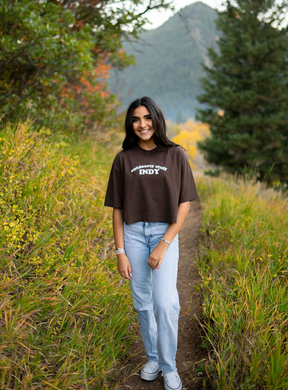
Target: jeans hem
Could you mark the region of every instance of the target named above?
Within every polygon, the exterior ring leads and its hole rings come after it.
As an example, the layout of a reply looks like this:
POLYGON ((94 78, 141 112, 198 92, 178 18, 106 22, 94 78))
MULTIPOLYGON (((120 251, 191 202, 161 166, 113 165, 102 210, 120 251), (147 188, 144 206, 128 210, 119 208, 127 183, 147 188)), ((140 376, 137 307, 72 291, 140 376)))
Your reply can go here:
POLYGON ((151 362, 155 362, 159 363, 159 360, 153 359, 147 357, 148 361, 151 362))
POLYGON ((159 365, 160 372, 161 370, 164 374, 165 371, 165 373, 169 373, 173 372, 177 369, 176 366, 171 370, 172 369, 164 369, 160 366, 162 365, 159 365))

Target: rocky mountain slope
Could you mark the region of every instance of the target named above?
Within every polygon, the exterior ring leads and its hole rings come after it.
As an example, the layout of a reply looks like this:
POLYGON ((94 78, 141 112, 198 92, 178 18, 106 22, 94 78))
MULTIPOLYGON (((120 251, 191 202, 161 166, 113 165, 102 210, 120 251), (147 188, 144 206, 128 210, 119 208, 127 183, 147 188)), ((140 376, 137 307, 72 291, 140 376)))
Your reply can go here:
POLYGON ((203 76, 203 71, 200 63, 210 64, 207 54, 207 47, 215 46, 220 32, 216 30, 215 21, 217 15, 216 11, 205 4, 199 1, 182 9, 157 29, 147 31, 141 34, 140 39, 136 42, 127 42, 123 44, 125 50, 136 57, 137 66, 130 66, 122 71, 111 71, 109 81, 112 92, 117 94, 125 109, 132 100, 145 95, 153 98, 164 111, 166 118, 174 121, 180 117, 184 120, 195 115, 195 107, 199 104, 195 97, 201 93, 199 78, 203 76))

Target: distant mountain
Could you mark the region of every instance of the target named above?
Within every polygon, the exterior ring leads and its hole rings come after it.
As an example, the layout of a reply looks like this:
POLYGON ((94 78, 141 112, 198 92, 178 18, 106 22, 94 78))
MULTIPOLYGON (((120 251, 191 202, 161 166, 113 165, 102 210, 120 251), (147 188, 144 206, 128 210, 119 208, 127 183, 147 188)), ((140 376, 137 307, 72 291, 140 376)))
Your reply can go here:
POLYGON ((141 34, 139 41, 134 43, 124 43, 124 48, 128 54, 132 54, 136 57, 137 67, 131 66, 122 71, 111 71, 109 84, 113 93, 117 93, 125 109, 132 100, 145 95, 153 98, 163 110, 166 118, 175 121, 178 114, 184 120, 195 115, 195 107, 200 104, 196 101, 196 96, 201 93, 199 78, 204 75, 200 63, 210 64, 207 54, 207 47, 215 46, 220 32, 216 30, 215 21, 217 12, 202 2, 196 2, 182 9, 161 26, 154 30, 149 30, 141 34))

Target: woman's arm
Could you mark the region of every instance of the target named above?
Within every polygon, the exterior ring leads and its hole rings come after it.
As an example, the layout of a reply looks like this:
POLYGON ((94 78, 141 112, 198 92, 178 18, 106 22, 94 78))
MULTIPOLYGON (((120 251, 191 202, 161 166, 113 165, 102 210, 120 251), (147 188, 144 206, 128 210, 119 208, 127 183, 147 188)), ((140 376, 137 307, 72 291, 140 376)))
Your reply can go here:
MULTIPOLYGON (((123 223, 123 209, 115 208, 113 208, 113 229, 115 245, 116 248, 124 248, 124 244, 123 223)), ((132 272, 131 265, 125 253, 123 253, 116 255, 117 257, 117 265, 118 271, 123 278, 131 280, 132 276, 132 272)))
MULTIPOLYGON (((169 225, 164 235, 163 234, 163 239, 171 243, 180 230, 184 222, 190 208, 190 202, 185 202, 178 205, 177 218, 177 222, 169 225)), ((148 264, 152 269, 156 268, 158 270, 163 260, 169 245, 163 241, 161 239, 159 243, 151 253, 148 260, 148 264)))

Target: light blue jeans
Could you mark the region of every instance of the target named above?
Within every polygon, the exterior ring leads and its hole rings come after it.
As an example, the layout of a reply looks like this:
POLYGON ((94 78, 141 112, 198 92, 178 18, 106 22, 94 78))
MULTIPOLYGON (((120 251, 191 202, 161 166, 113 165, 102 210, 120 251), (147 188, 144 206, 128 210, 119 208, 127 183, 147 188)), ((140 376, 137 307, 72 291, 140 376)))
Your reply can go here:
POLYGON ((132 278, 130 284, 134 306, 137 311, 141 334, 148 359, 152 361, 158 361, 160 369, 164 372, 170 372, 175 370, 176 366, 177 336, 178 338, 178 321, 180 308, 178 294, 176 286, 179 254, 179 245, 178 234, 168 248, 164 259, 158 271, 151 269, 147 262, 150 254, 157 245, 169 226, 168 223, 155 222, 151 223, 145 222, 138 222, 127 226, 124 221, 124 242, 126 254, 131 264, 132 270, 132 278))

